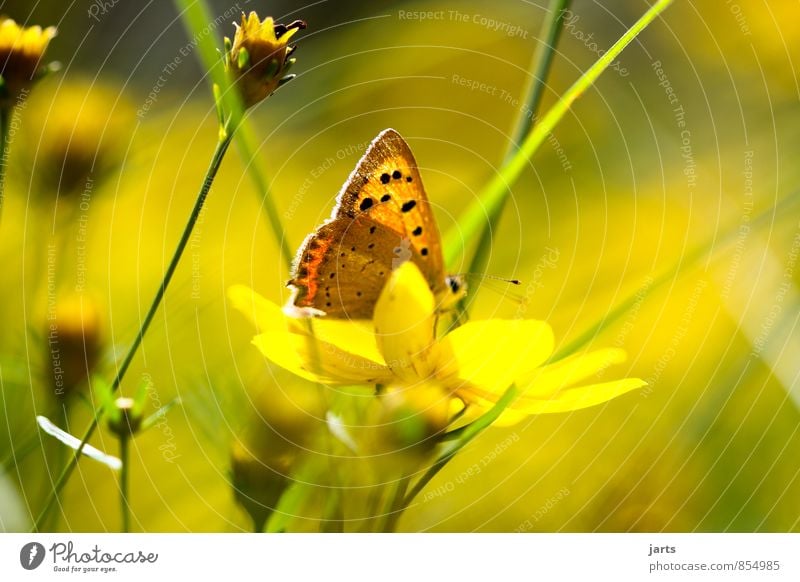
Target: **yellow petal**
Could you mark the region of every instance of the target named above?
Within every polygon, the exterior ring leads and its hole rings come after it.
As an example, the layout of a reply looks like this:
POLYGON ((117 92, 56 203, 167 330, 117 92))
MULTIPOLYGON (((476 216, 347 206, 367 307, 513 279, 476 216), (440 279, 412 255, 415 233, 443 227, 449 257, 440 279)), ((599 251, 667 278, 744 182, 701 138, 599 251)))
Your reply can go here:
POLYGON ((356 320, 340 320, 320 318, 312 320, 298 320, 287 316, 285 311, 250 288, 243 285, 234 285, 228 289, 228 297, 232 306, 246 316, 259 332, 277 328, 287 324, 294 333, 307 333, 308 329, 307 325, 312 325, 313 333, 318 339, 337 346, 342 350, 382 365, 383 360, 375 342, 375 335, 371 322, 356 320))
POLYGON ((437 375, 470 401, 470 394, 491 401, 500 397, 516 378, 536 368, 552 353, 554 341, 551 328, 545 321, 520 320, 491 320, 470 322, 454 330, 442 340, 441 358, 437 375))
POLYGON ((643 380, 636 378, 625 379, 564 390, 548 398, 531 397, 527 393, 523 393, 511 406, 513 410, 528 414, 534 414, 555 413, 573 411, 603 403, 647 384, 643 380))
POLYGON ((371 321, 359 320, 339 320, 322 317, 308 320, 312 324, 315 337, 321 340, 334 345, 349 353, 354 354, 380 364, 385 363, 376 343, 375 331, 371 321))
POLYGON ((626 351, 616 348, 606 348, 583 354, 576 354, 535 370, 531 373, 515 378, 520 387, 525 387, 524 394, 531 397, 544 398, 595 375, 603 372, 612 365, 623 363, 626 359, 626 351))
POLYGON ((252 341, 264 355, 274 363, 304 378, 314 381, 339 384, 366 383, 382 383, 392 378, 380 357, 371 334, 361 326, 352 323, 350 327, 332 323, 323 325, 313 322, 315 335, 319 328, 319 335, 311 336, 309 332, 310 320, 301 321, 287 317, 281 308, 247 287, 238 284, 229 288, 228 295, 231 305, 245 315, 261 333, 252 341))
POLYGON ((307 335, 278 330, 271 330, 260 334, 253 339, 254 345, 272 362, 306 379, 322 383, 347 385, 358 384, 383 384, 391 381, 392 376, 388 368, 381 364, 347 352, 330 343, 324 342, 307 335))
POLYGON ((376 341, 384 360, 397 377, 406 382, 416 382, 430 377, 434 371, 437 359, 437 345, 434 337, 435 311, 434 298, 418 267, 410 262, 406 262, 395 270, 386 284, 375 306, 374 317, 376 341))
POLYGON ((249 287, 242 285, 234 285, 229 288, 227 294, 231 306, 243 314, 256 328, 259 332, 271 329, 275 329, 286 325, 287 319, 281 308, 272 302, 266 299, 249 287))
MULTIPOLYGON (((510 426, 516 424, 532 415, 554 413, 561 413, 573 411, 603 403, 640 387, 645 386, 646 382, 636 378, 626 379, 569 389, 547 398, 531 397, 524 393, 511 403, 509 407, 494 421, 493 426, 510 426)), ((470 422, 490 409, 494 402, 476 395, 473 391, 472 396, 473 400, 466 416, 470 422)))

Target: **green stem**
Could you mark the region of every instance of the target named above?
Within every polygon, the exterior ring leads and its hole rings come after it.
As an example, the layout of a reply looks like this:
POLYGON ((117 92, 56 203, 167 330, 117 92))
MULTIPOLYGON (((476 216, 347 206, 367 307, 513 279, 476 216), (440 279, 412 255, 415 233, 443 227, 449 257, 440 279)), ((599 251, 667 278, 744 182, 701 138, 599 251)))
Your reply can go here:
POLYGON ((208 23, 216 21, 205 0, 174 0, 189 36, 198 40, 198 55, 202 64, 208 72, 208 78, 214 94, 213 85, 217 86, 222 108, 237 129, 237 147, 261 199, 261 203, 283 258, 288 268, 292 264, 293 256, 279 214, 272 198, 266 174, 256 155, 255 139, 249 120, 244 114, 244 108, 239 92, 233 87, 220 59, 215 35, 207 34, 208 23))
MULTIPOLYGON (((519 111, 512 137, 504 156, 504 163, 508 163, 519 145, 530 132, 535 122, 551 67, 562 28, 563 15, 569 8, 572 0, 551 0, 547 16, 542 25, 539 44, 532 58, 530 69, 534 71, 528 82, 525 92, 524 107, 519 111)), ((507 197, 504 197, 488 218, 482 229, 467 273, 476 275, 483 272, 487 267, 492 238, 497 231, 507 197)), ((470 293, 459 304, 459 319, 464 319, 477 294, 470 293)))
POLYGON ((129 448, 130 438, 124 433, 120 438, 119 442, 120 448, 120 457, 122 464, 120 475, 120 497, 122 524, 122 533, 130 533, 130 516, 129 493, 129 448))
POLYGON ((10 145, 8 142, 8 132, 10 124, 10 117, 13 113, 13 108, 5 107, 0 107, 0 225, 2 223, 5 195, 5 185, 10 145))
POLYGON ((386 517, 382 531, 385 533, 390 533, 395 531, 398 522, 405 508, 404 501, 410 480, 410 476, 405 476, 399 480, 387 512, 386 517))
POLYGON ((509 161, 518 146, 529 133, 535 122, 555 54, 555 50, 561 34, 564 14, 568 11, 572 0, 551 0, 547 17, 543 23, 540 36, 541 40, 533 56, 531 67, 535 71, 533 77, 529 79, 528 85, 525 93, 527 107, 519 112, 512 139, 507 149, 504 161, 509 161))
POLYGON ((465 240, 471 239, 486 222, 486 216, 494 215, 510 193, 510 186, 516 181, 527 166, 531 157, 569 110, 572 105, 597 79, 632 41, 662 12, 671 4, 673 0, 659 0, 597 61, 575 82, 533 128, 520 148, 483 189, 477 199, 473 200, 461 217, 457 226, 450 230, 445 237, 445 263, 451 267, 462 254, 465 240))
POLYGON ((398 515, 404 511, 413 500, 447 463, 470 442, 495 421, 517 396, 517 389, 515 385, 511 385, 490 410, 467 426, 463 427, 459 438, 451 444, 446 444, 443 453, 413 487, 403 500, 399 508, 398 515))
MULTIPOLYGON (((224 136, 218 143, 188 221, 159 287, 148 311, 134 340, 117 372, 111 387, 112 394, 118 389, 161 303, 185 249, 191 237, 195 225, 200 215, 214 179, 235 132, 235 125, 223 132, 224 136)), ((82 439, 81 444, 59 476, 44 508, 37 518, 33 530, 38 532, 47 515, 54 505, 60 493, 79 461, 83 448, 96 429, 103 413, 103 408, 98 408, 82 439)))
POLYGON ((259 159, 256 155, 255 140, 248 118, 244 118, 237 134, 236 140, 240 155, 246 164, 246 168, 261 198, 261 203, 271 228, 273 234, 287 268, 291 266, 294 258, 289 245, 281 219, 273 200, 271 190, 266 177, 266 173, 263 169, 259 159))

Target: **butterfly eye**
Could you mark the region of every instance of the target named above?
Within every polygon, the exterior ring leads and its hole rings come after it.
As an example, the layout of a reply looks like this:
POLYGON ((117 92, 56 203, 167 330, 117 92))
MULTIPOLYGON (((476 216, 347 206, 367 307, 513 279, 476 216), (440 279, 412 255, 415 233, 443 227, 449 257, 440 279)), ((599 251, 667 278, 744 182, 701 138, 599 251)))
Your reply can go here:
POLYGON ((447 277, 447 283, 454 294, 456 294, 460 292, 462 285, 460 281, 457 277, 447 277))

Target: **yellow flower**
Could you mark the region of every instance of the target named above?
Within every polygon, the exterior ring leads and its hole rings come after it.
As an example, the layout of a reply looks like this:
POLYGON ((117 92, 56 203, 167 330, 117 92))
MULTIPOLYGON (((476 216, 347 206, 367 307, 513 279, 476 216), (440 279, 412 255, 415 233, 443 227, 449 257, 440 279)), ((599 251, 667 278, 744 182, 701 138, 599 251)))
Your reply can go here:
POLYGON ((51 26, 43 30, 39 25, 27 28, 21 27, 12 19, 5 17, 0 17, 0 75, 2 79, 2 94, 0 98, 0 104, 6 107, 14 104, 41 74, 44 69, 40 65, 41 59, 50 41, 56 34, 56 28, 51 26))
POLYGON ((260 331, 252 342, 272 362, 304 378, 321 383, 346 385, 363 384, 384 385, 393 390, 435 385, 442 388, 446 398, 462 403, 470 414, 483 412, 495 404, 513 382, 518 387, 518 395, 497 421, 503 424, 515 423, 528 415, 572 411, 602 403, 646 384, 641 379, 631 378, 584 386, 574 386, 611 365, 625 361, 625 352, 618 349, 603 349, 573 356, 548 365, 543 365, 553 351, 554 341, 550 325, 534 320, 492 320, 468 322, 440 339, 435 338, 435 300, 419 269, 408 261, 394 271, 376 304, 373 322, 314 319, 314 337, 305 323, 285 315, 281 308, 243 286, 232 287, 228 292, 232 304, 252 320, 260 331))
POLYGON ((295 60, 289 58, 296 47, 288 45, 288 41, 297 31, 306 27, 306 23, 300 20, 296 20, 288 25, 276 24, 270 16, 262 22, 255 12, 250 12, 249 16, 242 15, 242 26, 238 25, 232 44, 229 38, 225 39, 226 50, 225 61, 226 68, 241 93, 245 108, 249 108, 267 97, 281 85, 293 77, 284 75, 295 60))

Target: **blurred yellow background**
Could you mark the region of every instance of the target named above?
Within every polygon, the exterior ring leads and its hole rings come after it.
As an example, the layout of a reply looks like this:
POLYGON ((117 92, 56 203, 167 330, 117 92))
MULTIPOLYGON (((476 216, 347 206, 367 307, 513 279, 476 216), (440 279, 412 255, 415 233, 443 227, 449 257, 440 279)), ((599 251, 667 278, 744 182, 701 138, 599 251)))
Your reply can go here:
MULTIPOLYGON (((800 214, 787 200, 798 199, 800 132, 797 2, 678 2, 638 38, 573 107, 518 181, 492 244, 488 274, 522 280, 518 289, 475 280, 473 318, 524 316, 549 321, 561 347, 579 336, 631 295, 634 306, 592 338, 589 347, 622 346, 630 359, 607 377, 640 376, 649 387, 596 407, 568 414, 538 416, 511 428, 489 428, 428 485, 399 522, 402 531, 800 531, 800 361, 798 273, 800 214)), ((159 75, 190 41, 168 2, 150 10, 115 5, 101 14, 38 8, 31 21, 61 28, 48 54, 62 62, 63 70, 36 87, 21 114, 7 185, 0 251, 4 272, 0 319, 3 411, 0 526, 9 531, 29 529, 68 453, 37 432, 35 414, 45 414, 73 434, 81 434, 92 416, 87 392, 65 400, 54 398, 48 356, 48 299, 71 308, 98 346, 96 372, 110 379, 132 340, 180 235, 218 137, 213 102, 194 54, 184 58, 152 100, 159 75)), ((408 139, 444 233, 457 225, 459 214, 497 171, 508 143, 545 9, 534 4, 508 0, 494 3, 401 2, 301 8, 263 3, 213 4, 214 15, 251 8, 282 21, 304 18, 310 27, 297 36, 296 79, 250 113, 263 165, 292 250, 330 213, 337 192, 374 135, 391 126, 408 139)), ((253 526, 232 493, 231 452, 240 440, 285 438, 284 446, 325 456, 321 416, 330 397, 323 390, 270 367, 250 342, 254 329, 226 305, 226 288, 244 282, 278 304, 286 300, 288 275, 245 163, 233 147, 223 164, 179 271, 121 390, 130 395, 142 380, 152 382, 151 409, 181 397, 164 422, 134 440, 131 467, 133 531, 247 531, 253 526)), ((647 9, 647 2, 575 3, 561 39, 543 102, 545 110, 647 9)), ((65 531, 117 531, 120 527, 117 477, 105 467, 85 459, 68 485, 49 528, 65 531)), ((316 530, 330 474, 363 470, 360 464, 331 457, 324 472, 309 472, 319 494, 293 510, 289 530, 316 530)), ((362 489, 341 490, 345 514, 364 499, 362 489)), ((102 428, 90 442, 116 455, 116 441, 102 428)), ((7 7, 19 22, 30 17, 24 2, 7 7)), ((229 17, 214 35, 233 35, 229 17)), ((453 271, 467 270, 468 256, 453 271)))

